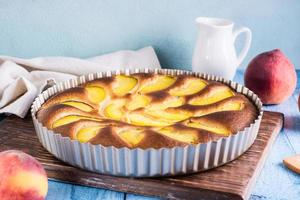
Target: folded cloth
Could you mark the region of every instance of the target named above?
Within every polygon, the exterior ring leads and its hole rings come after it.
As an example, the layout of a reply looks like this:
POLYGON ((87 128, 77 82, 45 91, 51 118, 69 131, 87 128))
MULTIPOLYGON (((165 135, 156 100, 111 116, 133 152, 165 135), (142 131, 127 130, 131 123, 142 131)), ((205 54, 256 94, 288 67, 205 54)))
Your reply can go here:
POLYGON ((161 68, 153 47, 146 47, 136 51, 125 50, 86 59, 82 59, 69 57, 42 57, 30 59, 24 59, 7 56, 0 56, 0 113, 7 113, 14 114, 20 117, 25 117, 35 97, 42 91, 48 80, 54 80, 55 82, 59 82, 74 78, 79 75, 90 73, 112 70, 122 69, 145 68, 161 68))

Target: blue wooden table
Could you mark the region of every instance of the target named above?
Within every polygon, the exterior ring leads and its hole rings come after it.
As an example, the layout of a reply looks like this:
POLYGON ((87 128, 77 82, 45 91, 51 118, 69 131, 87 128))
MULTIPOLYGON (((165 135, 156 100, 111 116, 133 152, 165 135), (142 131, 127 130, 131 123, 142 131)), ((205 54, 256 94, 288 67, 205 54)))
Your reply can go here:
MULTIPOLYGON (((283 158, 300 152, 300 126, 300 117, 297 104, 298 95, 300 90, 300 84, 299 82, 293 95, 282 104, 274 106, 265 106, 264 110, 283 112, 285 116, 284 127, 273 146, 258 180, 254 188, 251 196, 251 200, 265 199, 280 200, 286 199, 287 200, 295 200, 300 199, 300 176, 293 172, 285 168, 285 167, 282 163, 283 158)), ((56 181, 49 181, 49 189, 47 197, 47 200, 99 200, 97 199, 118 200, 125 199, 129 200, 140 199, 144 200, 153 199, 157 199, 154 197, 147 197, 101 189, 92 188, 58 182, 56 181)), ((239 83, 243 83, 243 71, 238 71, 234 80, 239 83)), ((297 72, 298 78, 300 78, 300 71, 297 72)))

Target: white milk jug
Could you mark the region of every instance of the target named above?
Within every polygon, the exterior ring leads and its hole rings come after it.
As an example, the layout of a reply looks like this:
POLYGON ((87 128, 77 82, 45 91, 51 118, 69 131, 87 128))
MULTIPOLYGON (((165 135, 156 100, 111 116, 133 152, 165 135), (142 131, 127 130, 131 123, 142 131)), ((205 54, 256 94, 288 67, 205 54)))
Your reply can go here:
POLYGON ((251 42, 251 37, 252 37, 250 29, 246 27, 242 27, 237 29, 233 31, 234 23, 230 20, 214 18, 198 17, 200 18, 195 19, 199 29, 198 37, 194 51, 193 57, 192 66, 193 71, 211 74, 219 76, 232 80, 235 74, 237 68, 241 63, 245 57, 249 49, 251 42), (237 57, 234 44, 238 35, 242 33, 246 33, 246 37, 244 46, 237 57))

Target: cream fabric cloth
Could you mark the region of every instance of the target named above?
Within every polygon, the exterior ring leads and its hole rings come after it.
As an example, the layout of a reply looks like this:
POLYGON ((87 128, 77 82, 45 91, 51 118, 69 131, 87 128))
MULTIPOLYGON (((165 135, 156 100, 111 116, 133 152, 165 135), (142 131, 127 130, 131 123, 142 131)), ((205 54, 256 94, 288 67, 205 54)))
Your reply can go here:
POLYGON ((79 75, 110 70, 140 68, 161 68, 153 47, 146 47, 136 51, 125 50, 86 59, 81 59, 69 57, 42 57, 30 59, 22 59, 14 57, 4 56, 0 56, 0 113, 7 113, 14 114, 20 117, 25 117, 34 99, 41 91, 46 84, 47 80, 51 79, 57 82, 59 82, 74 78, 79 75))

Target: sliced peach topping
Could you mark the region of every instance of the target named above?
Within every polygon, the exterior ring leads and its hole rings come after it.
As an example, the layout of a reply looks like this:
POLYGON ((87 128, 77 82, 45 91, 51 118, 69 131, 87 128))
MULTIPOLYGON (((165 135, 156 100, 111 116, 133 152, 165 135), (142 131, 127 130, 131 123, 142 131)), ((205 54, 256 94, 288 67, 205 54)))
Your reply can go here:
POLYGON ((151 99, 145 95, 137 94, 131 97, 131 98, 126 105, 125 105, 128 110, 135 110, 139 108, 143 108, 149 105, 151 101, 151 99))
POLYGON ((176 78, 171 76, 163 75, 157 75, 151 80, 142 84, 140 88, 139 87, 139 91, 141 94, 152 93, 150 92, 160 91, 165 89, 171 86, 176 80, 176 78))
POLYGON ((128 93, 136 86, 137 82, 138 82, 136 78, 129 76, 121 75, 117 75, 116 77, 116 81, 113 87, 113 93, 117 95, 118 96, 123 96, 128 93))
POLYGON ((191 95, 197 93, 202 90, 202 89, 206 87, 207 83, 207 82, 201 79, 197 78, 192 78, 185 80, 183 84, 177 87, 172 88, 169 92, 171 95, 176 96, 184 96, 191 95))
POLYGON ((224 102, 224 103, 217 106, 203 109, 200 109, 196 110, 194 116, 198 117, 201 116, 206 115, 212 113, 224 111, 235 111, 242 110, 244 108, 244 104, 243 102, 235 101, 226 101, 228 102, 224 102))
POLYGON ((91 112, 93 109, 93 107, 85 103, 77 101, 66 101, 62 103, 62 104, 71 106, 83 111, 87 112, 91 112))
POLYGON ((166 109, 170 107, 178 107, 184 104, 185 103, 185 99, 182 97, 174 96, 170 96, 172 97, 168 97, 166 100, 162 100, 162 102, 151 103, 148 107, 147 105, 147 109, 149 110, 162 110, 166 109))
POLYGON ((231 133, 231 131, 225 126, 219 123, 215 122, 202 118, 194 119, 192 117, 192 119, 185 122, 183 123, 187 126, 195 128, 198 128, 212 132, 213 132, 220 135, 229 136, 231 133))
POLYGON ((105 96, 106 96, 105 91, 102 87, 96 86, 95 86, 89 85, 91 86, 86 86, 85 89, 87 90, 88 94, 88 98, 92 103, 97 104, 98 104, 104 100, 105 96))
POLYGON ((121 120, 125 112, 124 111, 123 106, 125 105, 126 101, 125 99, 116 99, 112 101, 105 107, 104 111, 104 115, 109 118, 116 120, 121 120))
POLYGON ((145 109, 145 114, 149 115, 158 119, 165 119, 172 122, 176 122, 181 121, 190 117, 193 116, 193 113, 188 111, 180 110, 168 110, 170 109, 162 110, 149 110, 145 109))
POLYGON ((196 130, 178 129, 173 128, 175 127, 170 126, 169 127, 165 127, 161 129, 157 130, 157 132, 168 137, 178 141, 188 143, 193 144, 197 143, 198 139, 198 135, 196 130))
POLYGON ((144 131, 140 129, 136 129, 132 128, 130 129, 124 130, 119 132, 118 134, 121 139, 128 144, 129 144, 130 147, 134 147, 139 143, 140 143, 145 136, 145 133, 142 132, 144 131))
POLYGON ((206 105, 215 103, 227 98, 234 96, 234 94, 232 90, 230 88, 226 87, 217 87, 209 93, 205 95, 192 98, 193 99, 190 99, 188 103, 192 105, 206 105))
POLYGON ((75 115, 70 115, 63 117, 57 120, 52 124, 52 128, 54 128, 68 124, 84 119, 86 119, 96 121, 102 121, 99 119, 85 116, 75 115))
POLYGON ((133 112, 135 111, 128 113, 126 117, 126 121, 131 124, 141 126, 167 126, 172 124, 172 122, 170 121, 155 118, 148 115, 143 114, 139 112, 133 112))
POLYGON ((96 136, 101 128, 103 128, 103 126, 90 126, 92 127, 87 127, 83 128, 80 130, 78 132, 76 136, 79 141, 83 143, 87 142, 91 139, 96 136))

